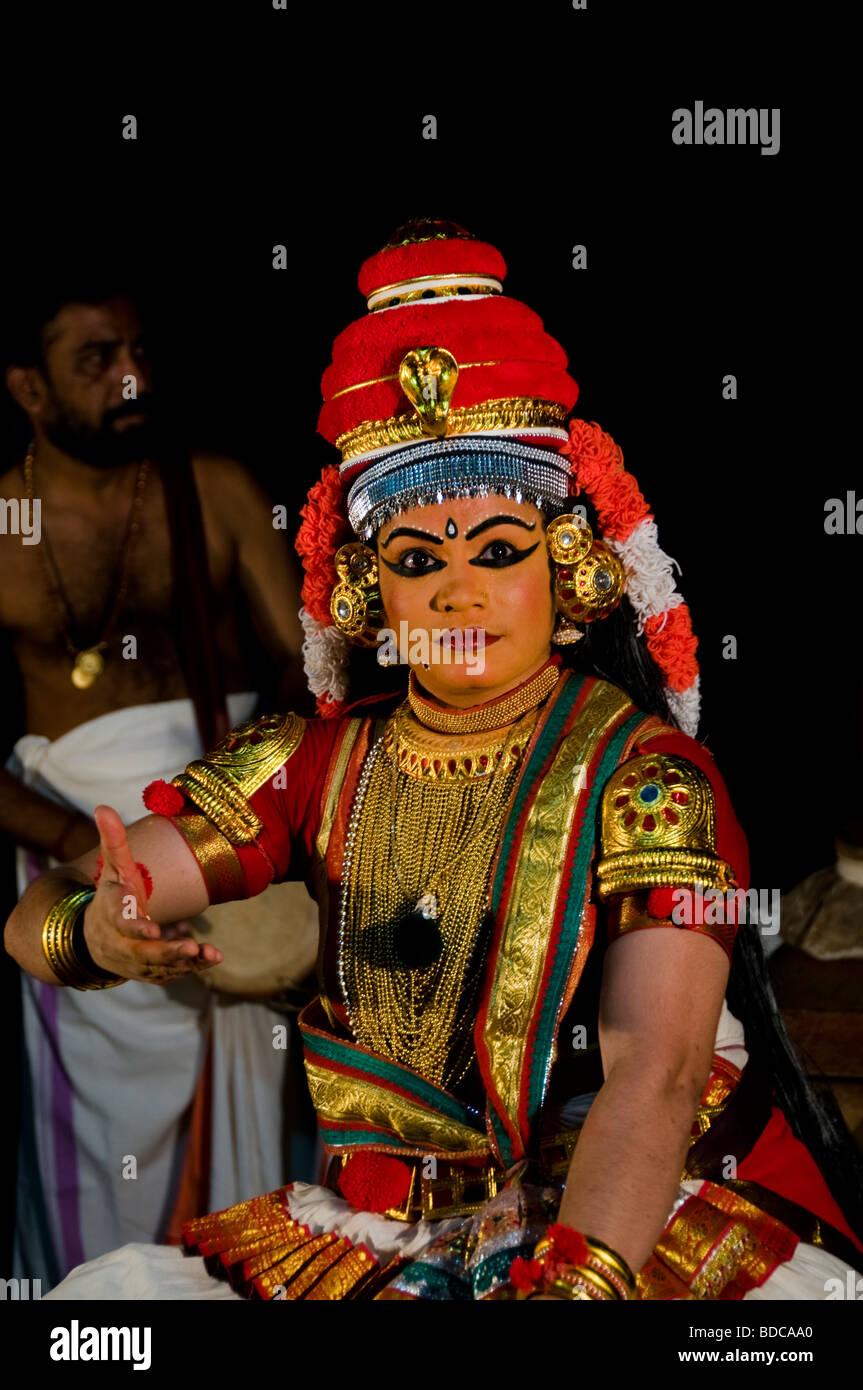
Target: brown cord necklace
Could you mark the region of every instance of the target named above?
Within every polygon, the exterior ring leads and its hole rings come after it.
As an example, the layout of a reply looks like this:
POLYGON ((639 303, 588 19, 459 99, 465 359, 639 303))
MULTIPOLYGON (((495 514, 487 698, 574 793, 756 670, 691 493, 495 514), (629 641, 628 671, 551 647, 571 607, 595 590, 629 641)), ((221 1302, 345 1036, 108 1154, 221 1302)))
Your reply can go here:
MULTIPOLYGON (((76 630, 75 619, 44 525, 41 532, 45 550, 40 550, 49 590, 57 606, 61 633, 68 652, 73 661, 71 680, 76 689, 89 689, 103 672, 105 663, 103 655, 127 594, 130 556, 133 538, 140 528, 139 518, 149 471, 148 463, 144 459, 138 467, 134 494, 118 559, 113 587, 114 599, 99 640, 86 648, 80 648, 72 641, 71 632, 76 630)), ((32 509, 34 499, 33 470, 35 443, 31 442, 24 461, 25 490, 32 509)))

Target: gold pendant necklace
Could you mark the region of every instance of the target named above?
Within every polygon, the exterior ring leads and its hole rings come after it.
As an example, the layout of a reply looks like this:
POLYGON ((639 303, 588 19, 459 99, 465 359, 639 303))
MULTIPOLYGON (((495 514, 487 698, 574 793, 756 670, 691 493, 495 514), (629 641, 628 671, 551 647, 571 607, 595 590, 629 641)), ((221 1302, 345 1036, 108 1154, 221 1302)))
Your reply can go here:
MULTIPOLYGON (((41 532, 45 550, 40 549, 49 589, 57 604, 62 638, 73 661, 71 680, 76 689, 88 690, 104 671, 108 640, 127 593, 128 565, 132 539, 139 529, 139 517, 148 475, 148 465, 145 459, 139 464, 136 479, 135 490, 120 551, 114 585, 114 601, 100 641, 84 649, 78 648, 72 641, 69 629, 75 627, 74 617, 44 525, 41 532)), ((34 498, 33 479, 33 466, 35 454, 35 443, 31 442, 24 461, 25 491, 32 507, 34 498)))
POLYGON ((79 689, 88 689, 102 673, 104 669, 104 660, 100 651, 107 645, 103 642, 97 646, 78 652, 74 664, 71 677, 73 684, 79 689))

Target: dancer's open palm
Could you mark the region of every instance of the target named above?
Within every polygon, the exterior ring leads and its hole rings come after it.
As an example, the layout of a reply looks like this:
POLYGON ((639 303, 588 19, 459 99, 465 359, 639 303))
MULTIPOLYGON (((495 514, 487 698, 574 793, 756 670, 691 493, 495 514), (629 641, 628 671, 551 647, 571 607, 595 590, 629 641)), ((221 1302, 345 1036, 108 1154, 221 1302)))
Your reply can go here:
POLYGON ((95 811, 102 861, 94 898, 87 907, 84 920, 84 938, 96 966, 126 978, 163 984, 192 972, 199 973, 221 962, 222 954, 210 944, 199 944, 189 937, 187 923, 173 918, 172 899, 182 915, 193 915, 207 907, 207 897, 193 861, 190 879, 189 851, 171 825, 154 817, 135 826, 136 838, 145 842, 132 851, 124 824, 114 808, 99 805, 95 811), (138 863, 143 861, 152 881, 153 896, 150 900, 138 863), (163 926, 150 915, 151 904, 166 921, 163 926))

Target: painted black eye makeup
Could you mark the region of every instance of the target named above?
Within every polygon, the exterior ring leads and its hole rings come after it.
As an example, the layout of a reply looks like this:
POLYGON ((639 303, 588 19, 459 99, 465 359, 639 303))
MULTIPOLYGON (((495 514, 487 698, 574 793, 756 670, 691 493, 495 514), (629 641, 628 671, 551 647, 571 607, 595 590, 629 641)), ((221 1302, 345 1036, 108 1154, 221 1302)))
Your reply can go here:
MULTIPOLYGON (((403 577, 415 577, 433 573, 445 567, 445 562, 425 548, 415 547, 404 551, 397 561, 390 561, 381 553, 378 558, 392 572, 403 577)), ((521 549, 500 537, 489 542, 480 554, 469 561, 471 565, 490 568, 503 568, 519 563, 529 557, 538 547, 539 541, 528 547, 521 549)), ((499 515, 487 518, 465 534, 465 540, 469 541, 495 526, 505 524, 515 525, 531 532, 536 525, 514 516, 499 515)), ((443 539, 431 533, 408 527, 394 528, 380 548, 383 552, 397 537, 410 537, 423 540, 434 545, 443 545, 443 539)), ((454 537, 459 533, 451 517, 446 526, 447 537, 454 537)))
POLYGON ((538 548, 538 541, 531 546, 521 549, 514 546, 511 542, 501 539, 497 539, 490 542, 479 556, 472 559, 467 563, 473 566, 492 568, 502 568, 518 564, 530 556, 538 548))
POLYGON ((397 561, 391 561, 380 555, 381 562, 393 573, 405 577, 415 577, 429 574, 444 568, 443 560, 433 555, 428 551, 417 547, 404 551, 397 561))

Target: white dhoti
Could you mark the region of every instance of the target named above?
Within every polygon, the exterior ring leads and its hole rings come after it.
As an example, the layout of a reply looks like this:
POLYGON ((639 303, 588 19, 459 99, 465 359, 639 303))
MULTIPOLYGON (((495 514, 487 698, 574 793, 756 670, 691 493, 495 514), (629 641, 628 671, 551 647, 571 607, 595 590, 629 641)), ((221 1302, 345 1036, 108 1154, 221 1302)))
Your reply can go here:
MULTIPOLYGON (((283 1117, 289 1053, 273 1046, 273 1026, 280 1018, 264 1004, 239 1001, 216 994, 194 976, 163 987, 132 981, 114 990, 85 992, 52 987, 22 973, 24 1064, 15 1257, 15 1276, 41 1279, 48 1288, 75 1266, 128 1243, 163 1241, 175 1202, 184 1159, 191 1106, 208 1047, 212 1049, 212 1122, 207 1210, 222 1208, 256 1192, 272 1190, 285 1180, 283 1117)), ((29 734, 17 742, 7 768, 32 788, 91 817, 100 802, 114 807, 127 824, 145 816, 142 789, 155 778, 170 778, 202 753, 191 701, 183 699, 118 710, 77 727, 55 741, 29 734)), ((52 861, 18 849, 18 893, 52 861)), ((258 697, 245 692, 227 697, 231 725, 239 724, 253 715, 258 697)))

